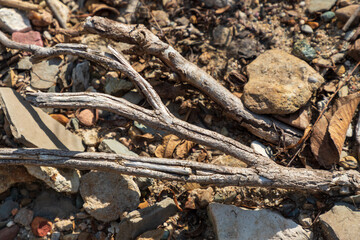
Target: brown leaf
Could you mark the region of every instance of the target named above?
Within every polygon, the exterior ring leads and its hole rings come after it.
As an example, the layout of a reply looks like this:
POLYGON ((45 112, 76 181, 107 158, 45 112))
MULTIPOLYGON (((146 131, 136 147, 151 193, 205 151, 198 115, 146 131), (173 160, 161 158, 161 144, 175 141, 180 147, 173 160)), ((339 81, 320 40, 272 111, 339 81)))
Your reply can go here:
POLYGON ((340 155, 346 136, 346 132, 352 119, 356 109, 360 101, 360 93, 357 93, 338 99, 332 107, 322 117, 319 121, 314 127, 314 131, 311 137, 311 149, 313 153, 319 164, 327 168, 334 164, 339 162, 340 155))
POLYGON ((309 107, 305 107, 294 113, 284 116, 277 116, 275 117, 283 122, 300 129, 304 130, 310 123, 310 121, 311 117, 309 113, 310 111, 309 107))
POLYGON ((181 141, 177 136, 170 134, 171 135, 166 135, 163 139, 163 144, 158 146, 155 152, 156 157, 161 158, 171 158, 175 149, 180 143, 181 141))
POLYGON ((182 158, 184 158, 187 154, 188 156, 188 154, 192 147, 193 147, 197 144, 191 141, 185 140, 183 142, 176 147, 176 153, 177 157, 182 158))

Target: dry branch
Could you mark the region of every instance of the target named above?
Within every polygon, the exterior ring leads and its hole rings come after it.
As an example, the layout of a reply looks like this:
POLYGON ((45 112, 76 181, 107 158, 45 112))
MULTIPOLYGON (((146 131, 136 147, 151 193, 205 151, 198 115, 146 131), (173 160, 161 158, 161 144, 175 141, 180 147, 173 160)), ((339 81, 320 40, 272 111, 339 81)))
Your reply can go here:
POLYGON ((190 62, 183 57, 173 48, 169 45, 163 42, 149 30, 142 25, 127 25, 104 18, 98 17, 87 18, 84 28, 89 32, 93 33, 118 41, 136 45, 141 53, 153 55, 158 57, 172 70, 178 74, 182 80, 186 81, 200 90, 212 99, 224 109, 224 113, 238 121, 252 133, 261 138, 273 143, 278 143, 282 134, 284 135, 286 145, 296 144, 302 136, 302 132, 279 121, 270 117, 256 114, 246 109, 241 100, 224 87, 212 77, 194 64, 190 62))

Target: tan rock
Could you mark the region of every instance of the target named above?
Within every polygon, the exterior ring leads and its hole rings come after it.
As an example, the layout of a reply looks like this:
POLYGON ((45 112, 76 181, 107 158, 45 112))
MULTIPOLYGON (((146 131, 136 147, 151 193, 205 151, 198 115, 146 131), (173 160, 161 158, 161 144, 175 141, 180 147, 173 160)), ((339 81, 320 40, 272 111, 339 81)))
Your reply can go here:
POLYGON ((318 73, 304 61, 281 50, 273 49, 275 50, 269 50, 262 54, 250 64, 246 67, 249 79, 248 83, 245 85, 242 100, 247 108, 256 113, 263 114, 286 114, 293 113, 306 104, 315 90, 319 88, 324 81, 323 77, 318 73))
MULTIPOLYGON (((335 11, 336 18, 340 21, 344 23, 354 14, 356 10, 360 5, 358 4, 354 4, 346 7, 341 8, 335 11)), ((360 18, 360 14, 359 12, 357 16, 351 25, 352 26, 356 26, 359 24, 360 18)))
POLYGON ((9 189, 13 184, 20 182, 30 182, 35 181, 35 178, 28 174, 28 173, 24 167, 20 166, 1 166, 0 169, 0 193, 2 193, 9 189))

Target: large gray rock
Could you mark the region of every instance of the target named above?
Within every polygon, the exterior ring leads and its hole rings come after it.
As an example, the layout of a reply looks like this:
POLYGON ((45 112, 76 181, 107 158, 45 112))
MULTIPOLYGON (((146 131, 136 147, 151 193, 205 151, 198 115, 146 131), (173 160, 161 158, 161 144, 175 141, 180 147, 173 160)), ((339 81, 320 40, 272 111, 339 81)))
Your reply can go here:
POLYGON ((88 213, 98 220, 106 222, 112 221, 118 219, 123 212, 135 210, 139 203, 140 190, 131 177, 114 173, 93 171, 84 175, 81 179, 80 192, 82 197, 85 202, 83 206, 88 213))
POLYGON ((216 203, 210 203, 208 207, 208 213, 218 240, 251 240, 255 239, 260 240, 278 239, 289 240, 294 239, 298 240, 305 239, 312 239, 312 233, 305 231, 302 227, 291 220, 283 217, 279 214, 270 210, 265 209, 263 210, 249 210, 236 207, 231 205, 227 205, 216 203))
POLYGON ((360 212, 355 209, 351 205, 345 204, 340 205, 336 205, 329 211, 319 216, 320 224, 321 228, 326 239, 330 240, 349 239, 360 239, 360 234, 359 236, 360 228, 360 212))
POLYGON ((335 4, 337 0, 311 0, 309 5, 308 7, 308 11, 311 13, 317 12, 321 12, 329 10, 335 4))
POLYGON ((312 94, 324 81, 323 77, 318 73, 304 61, 281 50, 273 49, 275 50, 269 50, 262 54, 246 67, 249 79, 248 83, 244 86, 244 93, 242 99, 246 107, 255 113, 264 114, 287 114, 295 112, 307 103, 307 101, 311 98, 312 94))
POLYGON ((117 240, 129 240, 134 239, 141 234, 147 231, 154 229, 159 225, 166 221, 169 217, 173 215, 177 212, 177 208, 174 202, 171 198, 167 198, 153 206, 138 210, 133 211, 129 213, 127 217, 122 220, 119 225, 119 231, 116 237, 117 240))

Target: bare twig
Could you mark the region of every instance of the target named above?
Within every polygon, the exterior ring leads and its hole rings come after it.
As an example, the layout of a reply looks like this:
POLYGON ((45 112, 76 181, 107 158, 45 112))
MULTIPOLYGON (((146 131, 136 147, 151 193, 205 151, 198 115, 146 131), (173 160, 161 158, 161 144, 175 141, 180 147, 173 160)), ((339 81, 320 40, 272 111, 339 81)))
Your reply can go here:
POLYGON ((238 121, 242 122, 242 126, 246 127, 250 132, 261 138, 273 143, 277 143, 280 139, 280 134, 273 128, 274 124, 276 127, 284 130, 286 144, 289 145, 297 143, 302 135, 300 131, 268 116, 260 115, 254 113, 245 108, 241 100, 230 92, 212 77, 194 64, 188 61, 177 52, 174 48, 163 42, 156 36, 142 25, 128 25, 109 20, 109 19, 98 17, 87 18, 87 20, 84 27, 88 32, 98 34, 116 41, 125 42, 130 44, 134 44, 139 48, 141 52, 159 57, 162 61, 180 76, 183 80, 188 82, 206 94, 222 107, 227 115, 238 121))
POLYGON ((26 2, 18 0, 0 0, 0 5, 8 7, 14 8, 25 11, 29 11, 33 10, 35 11, 41 9, 41 8, 39 5, 33 4, 29 2, 26 2))

